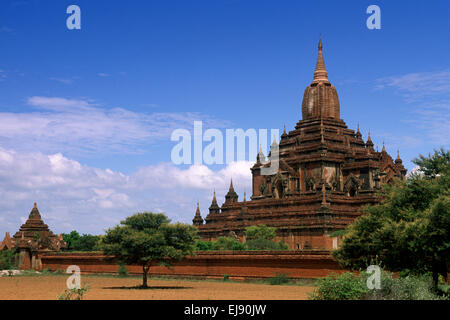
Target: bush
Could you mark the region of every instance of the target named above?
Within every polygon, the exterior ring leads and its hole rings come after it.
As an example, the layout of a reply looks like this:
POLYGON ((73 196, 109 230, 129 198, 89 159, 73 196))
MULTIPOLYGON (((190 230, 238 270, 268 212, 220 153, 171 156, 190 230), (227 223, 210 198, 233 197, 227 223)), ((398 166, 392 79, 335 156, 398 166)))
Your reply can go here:
POLYGON ((213 250, 245 250, 245 245, 243 244, 239 241, 234 238, 230 237, 220 237, 215 241, 213 242, 212 246, 213 250))
POLYGON ((282 241, 278 242, 275 242, 271 240, 267 239, 259 238, 261 239, 251 239, 246 241, 246 245, 249 250, 287 250, 288 246, 284 243, 282 241))
POLYGON ((318 288, 310 295, 310 299, 317 300, 434 300, 449 299, 446 295, 439 296, 433 287, 432 277, 429 275, 410 275, 403 277, 393 278, 391 273, 382 271, 380 279, 380 289, 368 289, 366 282, 369 275, 365 272, 358 276, 349 272, 339 276, 334 274, 322 279, 318 280, 318 288))
POLYGON ((15 259, 16 253, 12 250, 4 250, 0 251, 0 270, 8 270, 15 269, 15 259))
POLYGON ((129 275, 129 271, 128 270, 123 263, 120 263, 118 269, 118 275, 121 277, 127 277, 129 275))
POLYGON ((269 227, 263 224, 259 224, 261 225, 255 225, 247 227, 245 232, 247 236, 247 239, 261 239, 272 240, 276 235, 276 228, 274 227, 269 227))
POLYGON ((391 274, 383 271, 381 274, 381 290, 369 290, 365 298, 365 299, 376 300, 439 300, 443 298, 439 296, 434 289, 431 275, 410 275, 403 277, 393 278, 391 274))
POLYGON ((277 274, 276 276, 268 279, 270 285, 280 285, 285 284, 289 282, 289 280, 286 274, 277 274))
POLYGON ((99 245, 100 236, 87 234, 80 235, 77 231, 73 231, 68 234, 62 234, 63 238, 67 245, 66 250, 71 251, 96 251, 100 250, 99 245))
POLYGON ((79 288, 67 289, 64 292, 58 296, 58 300, 82 300, 83 296, 89 289, 89 285, 88 285, 84 287, 83 286, 79 288))
POLYGON ((358 300, 362 298, 367 294, 368 290, 365 282, 363 278, 354 274, 350 272, 348 272, 340 275, 332 274, 322 279, 318 280, 318 287, 309 297, 314 300, 358 300))
POLYGON ((229 279, 229 275, 227 274, 226 273, 223 277, 223 281, 228 281, 229 279))
POLYGON ((201 251, 208 251, 213 250, 213 242, 209 241, 202 241, 200 240, 196 242, 195 246, 196 250, 201 251))
POLYGON ((233 243, 232 246, 231 250, 235 251, 246 250, 246 248, 245 244, 242 243, 238 241, 237 241, 233 243))

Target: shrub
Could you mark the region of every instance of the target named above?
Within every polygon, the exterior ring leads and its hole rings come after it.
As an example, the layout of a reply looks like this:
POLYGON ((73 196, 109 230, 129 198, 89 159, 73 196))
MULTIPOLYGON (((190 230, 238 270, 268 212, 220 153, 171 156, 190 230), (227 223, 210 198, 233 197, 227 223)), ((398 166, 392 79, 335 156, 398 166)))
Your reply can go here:
POLYGON ((310 295, 310 299, 319 300, 434 300, 449 299, 443 293, 441 297, 434 289, 431 275, 410 275, 403 277, 393 278, 391 273, 382 270, 380 280, 380 289, 368 289, 366 282, 369 274, 363 272, 358 276, 349 272, 338 276, 334 274, 322 279, 318 280, 318 288, 310 295))
POLYGON ((119 263, 118 271, 118 275, 121 277, 127 277, 129 275, 129 271, 128 270, 123 263, 119 263))
POLYGON ((1 251, 0 252, 0 270, 7 270, 14 269, 15 267, 15 259, 16 253, 12 250, 3 250, 1 251))
POLYGON ((232 246, 231 250, 236 251, 243 250, 247 249, 246 248, 245 244, 242 243, 238 241, 237 241, 233 243, 232 246))
POLYGON ((234 238, 230 237, 220 237, 215 241, 212 243, 213 250, 244 250, 246 246, 239 241, 234 238))
POLYGON ((322 279, 318 280, 318 287, 309 297, 314 300, 358 300, 364 297, 368 290, 365 282, 363 278, 354 274, 350 272, 348 272, 340 275, 332 274, 322 279))
POLYGON ((245 232, 246 234, 248 239, 261 239, 272 240, 276 235, 276 228, 274 227, 269 227, 263 224, 259 224, 261 225, 255 225, 247 227, 245 232))
POLYGON ((284 243, 282 241, 278 242, 275 242, 271 240, 267 239, 259 238, 261 239, 251 239, 246 241, 246 245, 249 250, 287 250, 288 246, 284 243))
POLYGON ((289 280, 286 274, 278 274, 273 277, 268 279, 270 285, 280 285, 285 284, 289 282, 289 280))
POLYGON ((63 293, 58 296, 58 300, 82 300, 83 296, 89 289, 89 285, 85 286, 81 286, 80 288, 66 289, 63 293))
POLYGON ((42 274, 51 274, 51 272, 50 268, 46 267, 48 268, 46 268, 42 270, 41 271, 42 274))
POLYGON ((202 241, 200 240, 196 242, 195 246, 196 250, 201 251, 206 251, 213 250, 213 242, 209 241, 202 241))
POLYGON ((60 275, 58 274, 63 274, 63 271, 60 269, 58 269, 56 270, 52 273, 57 274, 60 275))
POLYGON ((391 274, 383 271, 381 274, 381 290, 369 290, 365 299, 378 300, 438 300, 442 299, 434 289, 432 277, 429 275, 410 275, 403 277, 393 278, 391 274))
POLYGON ((223 281, 228 281, 229 279, 229 275, 227 274, 226 273, 223 277, 223 281))

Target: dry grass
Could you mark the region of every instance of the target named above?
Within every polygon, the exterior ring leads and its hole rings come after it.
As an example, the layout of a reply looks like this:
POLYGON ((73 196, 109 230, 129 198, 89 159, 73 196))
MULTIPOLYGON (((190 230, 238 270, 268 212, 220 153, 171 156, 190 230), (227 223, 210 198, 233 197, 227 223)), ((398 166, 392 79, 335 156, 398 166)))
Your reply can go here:
MULTIPOLYGON (((152 288, 146 289, 133 288, 141 285, 141 279, 136 277, 124 278, 97 276, 81 276, 82 286, 89 284, 89 290, 82 299, 89 300, 209 300, 242 300, 246 299, 255 300, 307 300, 307 293, 313 291, 314 287, 310 286, 299 286, 295 285, 279 286, 264 284, 209 281, 195 281, 167 279, 149 279, 148 285, 152 288)), ((50 276, 34 276, 0 277, 0 300, 56 300, 58 295, 66 289, 66 282, 68 275, 52 275, 50 276)))

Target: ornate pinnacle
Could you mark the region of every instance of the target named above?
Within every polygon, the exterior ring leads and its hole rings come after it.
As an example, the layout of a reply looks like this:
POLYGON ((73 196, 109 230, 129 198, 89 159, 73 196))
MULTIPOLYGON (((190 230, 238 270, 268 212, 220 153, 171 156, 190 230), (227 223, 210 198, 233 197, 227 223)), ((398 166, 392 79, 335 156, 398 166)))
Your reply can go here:
POLYGON ((402 161, 399 154, 399 150, 397 150, 397 157, 395 161, 396 164, 401 164, 402 162, 402 161))
POLYGON ((373 148, 373 144, 374 145, 371 139, 370 134, 370 130, 368 133, 368 138, 366 144, 367 147, 369 148, 373 148))
POLYGON ((315 72, 314 73, 314 78, 313 83, 324 82, 329 83, 327 76, 327 72, 325 66, 322 50, 322 43, 320 38, 318 46, 318 54, 315 72))
POLYGON ((197 207, 195 215, 193 220, 192 220, 194 225, 202 225, 204 220, 203 219, 201 216, 200 210, 199 207, 199 201, 197 201, 197 207))
POLYGON ((282 137, 288 136, 287 135, 286 130, 286 126, 284 124, 284 127, 282 137))
POLYGON ((197 201, 197 207, 195 215, 198 216, 200 216, 201 215, 199 207, 199 201, 197 201))

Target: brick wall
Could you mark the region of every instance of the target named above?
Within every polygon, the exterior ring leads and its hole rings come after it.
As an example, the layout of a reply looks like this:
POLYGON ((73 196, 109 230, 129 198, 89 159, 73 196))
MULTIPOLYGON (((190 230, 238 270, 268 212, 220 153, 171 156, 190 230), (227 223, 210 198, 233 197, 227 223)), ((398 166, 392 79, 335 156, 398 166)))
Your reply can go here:
MULTIPOLYGON (((312 278, 323 277, 332 272, 339 273, 344 272, 327 251, 257 251, 253 252, 223 251, 206 251, 198 253, 194 256, 185 258, 179 262, 175 262, 171 268, 155 265, 150 268, 149 275, 161 275, 208 278, 222 278, 225 274, 234 279, 257 278, 265 278, 272 277, 277 274, 285 274, 292 278, 312 278)), ((118 263, 113 259, 96 252, 88 253, 46 253, 41 256, 42 268, 49 268, 53 271, 59 269, 63 271, 70 265, 78 265, 83 273, 117 273, 118 263)), ((130 274, 142 274, 142 267, 137 265, 129 265, 128 269, 130 274)))

